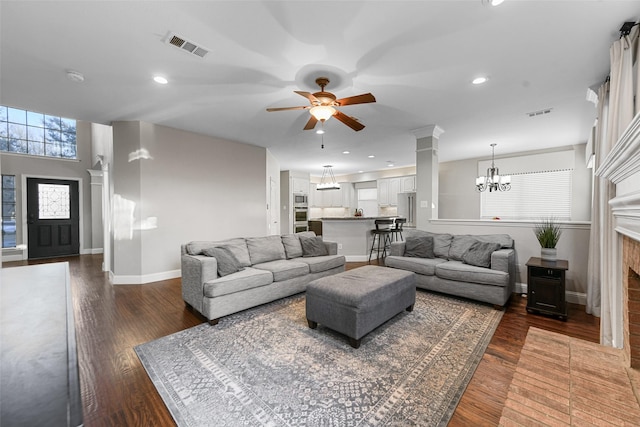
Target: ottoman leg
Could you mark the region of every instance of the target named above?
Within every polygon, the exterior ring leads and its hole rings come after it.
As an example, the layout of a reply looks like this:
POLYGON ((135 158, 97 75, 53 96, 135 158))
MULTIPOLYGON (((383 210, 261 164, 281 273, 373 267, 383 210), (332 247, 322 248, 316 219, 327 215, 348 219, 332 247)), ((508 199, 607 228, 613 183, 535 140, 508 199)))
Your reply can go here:
POLYGON ((353 348, 357 349, 359 348, 361 343, 361 339, 357 339, 357 340, 353 338, 349 337, 349 343, 353 348))
POLYGON ((412 305, 411 305, 405 309, 407 310, 405 311, 412 312, 414 308, 414 307, 413 303, 412 305))
POLYGON ((309 320, 308 318, 307 320, 309 328, 314 329, 316 329, 317 325, 317 322, 309 320))

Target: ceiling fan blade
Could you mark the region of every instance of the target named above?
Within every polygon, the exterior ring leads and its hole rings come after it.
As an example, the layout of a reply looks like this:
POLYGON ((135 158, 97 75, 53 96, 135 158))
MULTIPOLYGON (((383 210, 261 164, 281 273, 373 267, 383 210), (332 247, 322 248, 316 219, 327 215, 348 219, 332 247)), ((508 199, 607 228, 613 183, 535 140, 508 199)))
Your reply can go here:
POLYGON ((363 94, 355 96, 343 98, 335 101, 341 106, 357 104, 369 103, 376 102, 375 97, 370 93, 366 93, 368 94, 363 94))
POLYGON ((337 110, 333 117, 340 121, 351 128, 355 131, 359 131, 363 129, 365 126, 357 121, 353 118, 337 110))
POLYGON ((302 91, 293 91, 296 93, 306 98, 313 104, 320 104, 321 102, 312 94, 308 92, 302 91))
POLYGON ((298 106, 296 107, 291 107, 271 108, 267 108, 266 111, 271 112, 278 111, 297 110, 307 109, 311 107, 307 106, 298 106))
POLYGON ((318 121, 315 117, 311 115, 309 120, 306 125, 305 124, 304 130, 312 130, 316 125, 318 121))

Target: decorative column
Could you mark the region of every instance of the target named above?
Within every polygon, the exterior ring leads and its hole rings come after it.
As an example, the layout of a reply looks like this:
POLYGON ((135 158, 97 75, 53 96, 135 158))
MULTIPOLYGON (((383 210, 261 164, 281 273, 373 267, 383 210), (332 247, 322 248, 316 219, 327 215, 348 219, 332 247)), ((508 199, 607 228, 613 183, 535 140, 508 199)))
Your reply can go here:
POLYGON ((439 136, 445 131, 436 125, 431 125, 412 131, 416 137, 416 197, 417 201, 416 212, 417 219, 416 228, 425 230, 430 220, 438 218, 438 202, 439 198, 438 181, 439 168, 438 157, 438 146, 439 136))

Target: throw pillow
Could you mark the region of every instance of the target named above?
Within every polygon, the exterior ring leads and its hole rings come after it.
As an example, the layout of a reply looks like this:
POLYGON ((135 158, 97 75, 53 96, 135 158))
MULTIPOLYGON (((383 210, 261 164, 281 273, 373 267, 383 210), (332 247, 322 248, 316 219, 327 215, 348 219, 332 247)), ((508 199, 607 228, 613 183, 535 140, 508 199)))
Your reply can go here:
POLYGON ((282 235, 282 242, 284 246, 287 259, 290 259, 300 257, 303 255, 302 247, 300 242, 299 237, 293 234, 289 234, 285 235, 282 235))
POLYGON ((245 268, 239 266, 239 263, 237 259, 229 248, 223 246, 219 247, 204 248, 203 253, 208 256, 216 258, 218 274, 222 277, 239 271, 245 268))
POLYGON ((302 246, 303 253, 303 257, 325 256, 329 254, 327 249, 323 241, 321 236, 313 237, 306 237, 300 236, 300 242, 302 246))
POLYGON ((485 242, 475 241, 462 256, 462 261, 467 264, 476 266, 489 268, 491 265, 491 256, 493 252, 500 249, 502 245, 499 243, 485 242))
POLYGON ((467 250, 478 240, 473 237, 469 235, 455 235, 452 240, 449 250, 448 259, 453 260, 461 261, 464 259, 462 257, 467 250))
POLYGON ((434 240, 432 236, 414 237, 408 236, 405 241, 405 249, 404 256, 410 257, 427 258, 435 258, 434 249, 434 240))

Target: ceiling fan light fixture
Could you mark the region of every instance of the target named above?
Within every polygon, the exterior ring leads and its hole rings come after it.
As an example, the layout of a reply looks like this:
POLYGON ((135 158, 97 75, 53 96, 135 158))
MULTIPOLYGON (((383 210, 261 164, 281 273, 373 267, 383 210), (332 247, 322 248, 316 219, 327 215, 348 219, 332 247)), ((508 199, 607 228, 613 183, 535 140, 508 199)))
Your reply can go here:
POLYGON ((319 106, 315 106, 310 109, 311 115, 315 117, 318 121, 324 122, 336 113, 336 109, 330 106, 321 105, 319 106))

